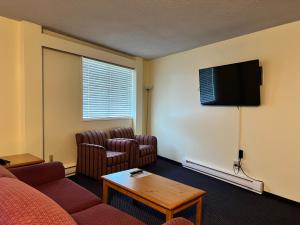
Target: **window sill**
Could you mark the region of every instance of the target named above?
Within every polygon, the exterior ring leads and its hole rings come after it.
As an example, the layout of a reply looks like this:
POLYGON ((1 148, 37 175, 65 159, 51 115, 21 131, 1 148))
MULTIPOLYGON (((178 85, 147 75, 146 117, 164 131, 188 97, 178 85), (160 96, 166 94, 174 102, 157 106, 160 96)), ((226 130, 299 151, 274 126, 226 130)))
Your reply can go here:
POLYGON ((86 119, 81 119, 85 122, 97 121, 110 120, 133 120, 133 118, 129 117, 104 117, 100 118, 96 118, 86 119))

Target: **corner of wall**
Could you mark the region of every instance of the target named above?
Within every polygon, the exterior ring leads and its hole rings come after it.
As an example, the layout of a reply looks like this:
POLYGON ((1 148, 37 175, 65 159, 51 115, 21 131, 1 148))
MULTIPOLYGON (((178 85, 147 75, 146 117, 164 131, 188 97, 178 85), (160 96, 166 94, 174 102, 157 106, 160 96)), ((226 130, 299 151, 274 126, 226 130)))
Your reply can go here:
POLYGON ((143 134, 145 132, 144 119, 144 103, 143 99, 144 75, 143 62, 144 62, 143 58, 139 57, 136 57, 136 88, 137 86, 136 93, 136 113, 133 126, 135 130, 135 132, 139 134, 143 134))
POLYGON ((19 55, 18 53, 19 65, 18 73, 19 81, 19 109, 20 117, 19 121, 20 127, 20 135, 22 146, 22 152, 29 152, 39 157, 43 157, 43 129, 42 110, 43 106, 42 91, 42 59, 41 36, 41 27, 42 26, 25 21, 21 21, 19 24, 19 35, 18 39, 19 55))

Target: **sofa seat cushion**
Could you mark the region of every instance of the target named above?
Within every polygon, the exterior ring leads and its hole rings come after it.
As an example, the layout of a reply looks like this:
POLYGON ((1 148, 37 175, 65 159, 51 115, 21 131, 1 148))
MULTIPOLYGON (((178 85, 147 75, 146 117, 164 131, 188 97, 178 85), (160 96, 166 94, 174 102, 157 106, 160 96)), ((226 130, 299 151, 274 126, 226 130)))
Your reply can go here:
POLYGON ((106 151, 107 155, 107 166, 111 166, 121 164, 127 161, 128 161, 128 154, 127 156, 126 152, 120 152, 110 151, 106 151))
POLYGON ((90 208, 83 211, 72 214, 72 216, 79 225, 146 225, 146 224, 123 212, 106 204, 100 204, 98 205, 90 208))
POLYGON ((37 189, 48 196, 56 202, 69 213, 74 213, 88 208, 101 203, 101 199, 95 195, 67 178, 64 178, 35 187, 37 189))
POLYGON ((140 156, 144 156, 152 154, 156 153, 154 151, 154 148, 150 145, 139 145, 139 150, 140 156))
POLYGON ((0 197, 1 201, 0 208, 0 225, 36 225, 40 224, 47 225, 76 225, 74 219, 63 209, 56 203, 48 197, 43 194, 37 190, 22 182, 16 179, 8 178, 4 177, 0 179, 0 197))

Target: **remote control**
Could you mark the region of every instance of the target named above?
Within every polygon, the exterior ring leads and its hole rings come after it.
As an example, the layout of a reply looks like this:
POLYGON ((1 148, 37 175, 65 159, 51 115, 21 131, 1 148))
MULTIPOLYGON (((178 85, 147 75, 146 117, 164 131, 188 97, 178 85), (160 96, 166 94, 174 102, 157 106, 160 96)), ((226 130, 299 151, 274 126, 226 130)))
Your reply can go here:
POLYGON ((140 170, 137 170, 130 172, 131 176, 133 176, 137 174, 143 173, 143 170, 139 169, 140 170))

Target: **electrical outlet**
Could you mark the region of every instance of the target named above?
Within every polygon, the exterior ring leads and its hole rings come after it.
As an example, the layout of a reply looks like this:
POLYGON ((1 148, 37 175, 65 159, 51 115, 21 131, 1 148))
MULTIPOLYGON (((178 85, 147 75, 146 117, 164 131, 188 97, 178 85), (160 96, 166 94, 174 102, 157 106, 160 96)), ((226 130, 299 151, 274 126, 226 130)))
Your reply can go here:
POLYGON ((241 162, 239 159, 238 161, 234 161, 233 164, 235 174, 238 174, 240 172, 241 168, 241 162), (237 173, 236 171, 237 169, 237 173))
POLYGON ((234 161, 233 164, 234 167, 240 168, 240 161, 234 161))

